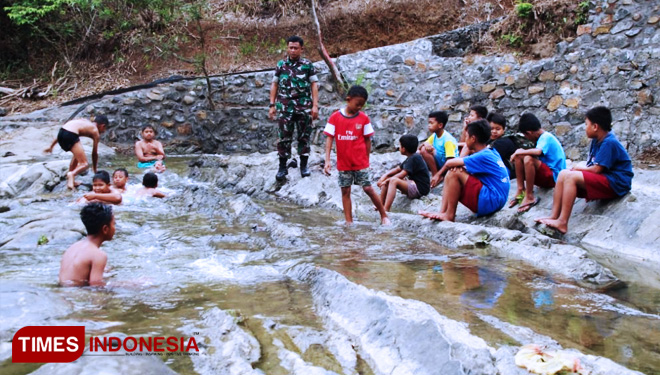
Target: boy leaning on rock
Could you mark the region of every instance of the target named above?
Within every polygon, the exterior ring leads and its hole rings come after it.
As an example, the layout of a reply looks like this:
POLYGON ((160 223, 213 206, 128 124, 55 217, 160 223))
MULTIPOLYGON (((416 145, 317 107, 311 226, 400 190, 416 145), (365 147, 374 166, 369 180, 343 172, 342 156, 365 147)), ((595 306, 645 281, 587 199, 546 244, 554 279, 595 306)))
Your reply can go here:
POLYGON ((591 109, 586 113, 585 130, 587 137, 591 139, 591 143, 586 166, 575 165, 571 170, 564 170, 560 172, 554 191, 552 211, 549 217, 535 219, 539 223, 544 224, 565 234, 568 229, 568 223, 576 196, 591 200, 612 199, 620 197, 630 192, 633 175, 631 159, 622 145, 611 131, 612 115, 608 108, 600 106, 591 109))
POLYGON ((66 175, 68 188, 73 190, 77 185, 75 181, 75 176, 87 169, 89 165, 81 142, 80 141, 80 136, 90 137, 93 141, 92 158, 92 164, 93 172, 96 173, 98 160, 98 145, 100 138, 100 134, 104 132, 108 125, 108 118, 103 115, 96 115, 92 121, 84 119, 75 119, 67 122, 59 131, 57 136, 48 148, 44 150, 47 154, 51 152, 56 143, 65 151, 71 151, 73 155, 68 171, 66 175))

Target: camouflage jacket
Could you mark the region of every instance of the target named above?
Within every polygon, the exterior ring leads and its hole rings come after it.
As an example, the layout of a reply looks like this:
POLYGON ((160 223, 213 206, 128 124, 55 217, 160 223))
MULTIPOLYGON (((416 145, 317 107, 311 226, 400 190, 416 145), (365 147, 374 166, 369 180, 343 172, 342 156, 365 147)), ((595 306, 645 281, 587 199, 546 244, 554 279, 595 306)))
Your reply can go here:
POLYGON ((278 85, 277 98, 277 109, 282 112, 291 113, 298 113, 310 110, 312 106, 311 83, 318 81, 314 65, 307 59, 301 57, 298 61, 292 61, 288 57, 284 60, 280 60, 277 65, 273 79, 278 85))

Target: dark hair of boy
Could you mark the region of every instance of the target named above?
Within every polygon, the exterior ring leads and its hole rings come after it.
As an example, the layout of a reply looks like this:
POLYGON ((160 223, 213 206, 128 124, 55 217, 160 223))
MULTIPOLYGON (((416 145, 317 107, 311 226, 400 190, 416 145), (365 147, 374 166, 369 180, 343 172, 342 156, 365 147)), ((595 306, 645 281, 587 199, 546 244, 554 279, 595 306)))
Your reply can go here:
POLYGON ((474 111, 481 119, 485 119, 486 118, 488 114, 488 110, 486 107, 479 105, 474 105, 470 107, 470 111, 474 111))
POLYGON ((355 85, 351 86, 346 96, 349 97, 360 97, 366 99, 364 100, 368 100, 368 93, 366 89, 362 86, 358 85, 355 85))
POLYGON ((150 129, 156 133, 156 131, 152 125, 147 125, 142 128, 141 133, 148 129, 150 129))
POLYGON ((103 170, 100 170, 93 176, 92 181, 99 180, 100 180, 107 184, 110 184, 110 176, 108 172, 103 170))
POLYGON ((100 232, 104 225, 110 225, 113 216, 112 206, 97 202, 90 203, 83 207, 80 213, 80 217, 86 229, 88 235, 94 235, 100 232))
POLYGON ((156 188, 158 184, 158 178, 156 174, 155 173, 149 172, 144 175, 143 180, 143 186, 149 188, 156 188))
POLYGON ((609 109, 603 106, 599 106, 591 109, 586 113, 586 118, 588 118, 591 123, 598 124, 599 127, 608 133, 611 129, 612 117, 611 112, 609 109))
POLYGON ((488 122, 491 122, 499 125, 504 129, 506 129, 506 118, 502 115, 498 113, 489 113, 487 117, 486 118, 488 122))
POLYGON ((94 118, 93 122, 94 122, 98 125, 102 125, 102 124, 107 126, 109 123, 109 122, 108 118, 104 115, 95 115, 94 118))
POLYGON ((296 35, 293 35, 286 39, 287 44, 290 43, 299 43, 300 46, 303 47, 304 43, 303 39, 300 37, 296 35))
POLYGON ((400 144, 408 153, 413 154, 415 153, 418 147, 419 143, 419 142, 416 136, 408 134, 407 134, 400 137, 400 144))
POLYGON ((445 127, 448 121, 448 114, 444 111, 433 111, 435 112, 431 112, 428 116, 428 118, 433 118, 439 123, 443 124, 443 128, 445 127))
POLYGON ((117 169, 113 172, 113 176, 118 172, 122 172, 127 179, 129 175, 127 170, 124 168, 119 168, 117 169))
POLYGON ((519 132, 524 133, 528 131, 536 131, 541 129, 541 124, 538 118, 534 114, 530 113, 524 113, 519 120, 518 129, 519 132))
POLYGON ((489 123, 484 119, 480 119, 467 124, 467 132, 469 136, 475 136, 478 143, 482 144, 486 144, 490 138, 491 130, 489 123))

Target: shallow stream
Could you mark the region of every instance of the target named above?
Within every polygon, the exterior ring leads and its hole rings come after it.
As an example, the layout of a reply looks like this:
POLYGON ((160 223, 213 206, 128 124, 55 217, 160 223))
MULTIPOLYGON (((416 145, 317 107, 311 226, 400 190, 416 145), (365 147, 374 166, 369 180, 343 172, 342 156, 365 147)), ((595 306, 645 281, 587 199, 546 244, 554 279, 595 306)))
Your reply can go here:
MULTIPOLYGON (((85 325, 87 336, 119 332, 129 335, 164 336, 191 336, 191 327, 202 326, 202 315, 216 307, 238 317, 239 326, 258 340, 261 352, 255 367, 269 374, 300 373, 281 349, 310 366, 337 373, 376 373, 370 364, 380 358, 363 359, 358 351, 355 361, 346 360, 332 347, 342 332, 328 328, 315 303, 312 285, 291 277, 286 272, 296 265, 309 264, 338 273, 355 283, 375 291, 426 303, 450 319, 467 323, 470 332, 494 347, 520 344, 499 329, 489 317, 549 336, 566 348, 576 348, 584 353, 607 357, 629 368, 649 374, 660 374, 660 290, 631 284, 628 288, 604 294, 584 289, 522 264, 491 256, 487 248, 465 251, 449 250, 409 232, 378 226, 375 222, 358 220, 350 229, 342 226, 342 213, 315 208, 303 208, 276 200, 255 201, 226 192, 214 208, 216 214, 189 212, 176 197, 187 187, 202 183, 187 178, 189 157, 168 158, 168 169, 159 182, 173 197, 163 200, 132 201, 116 208, 116 237, 102 246, 109 256, 107 275, 110 285, 106 288, 63 288, 56 285, 61 254, 70 243, 44 232, 55 239, 39 246, 28 237, 7 243, 2 243, 36 217, 65 222, 76 221, 80 206, 70 205, 75 197, 59 190, 36 199, 21 200, 17 206, 0 214, 0 361, 0 374, 28 374, 41 364, 12 364, 10 342, 14 332, 24 325, 85 325)), ((180 374, 211 373, 198 357, 174 357, 164 359, 169 367, 180 374)), ((109 170, 128 164, 128 159, 118 158, 101 166, 109 170)), ((136 168, 129 168, 131 185, 139 183, 136 168)))

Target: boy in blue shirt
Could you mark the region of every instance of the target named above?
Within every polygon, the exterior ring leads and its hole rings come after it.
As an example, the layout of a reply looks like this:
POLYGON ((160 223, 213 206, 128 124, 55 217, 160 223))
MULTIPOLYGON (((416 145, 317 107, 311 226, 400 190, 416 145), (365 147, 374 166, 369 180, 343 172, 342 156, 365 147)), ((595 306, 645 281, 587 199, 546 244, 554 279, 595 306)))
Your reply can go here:
POLYGON ((409 134, 405 134, 400 139, 400 153, 408 158, 401 165, 394 168, 383 175, 378 181, 377 186, 381 188, 381 200, 386 211, 390 211, 397 189, 411 199, 418 199, 428 194, 430 190, 430 180, 428 167, 419 153, 416 153, 419 143, 417 137, 409 134))
POLYGON ((444 129, 448 120, 448 116, 446 112, 442 111, 436 111, 429 114, 428 119, 428 129, 432 134, 427 140, 419 146, 418 150, 428 167, 435 182, 430 184, 433 187, 437 186, 442 176, 436 173, 442 168, 446 161, 457 156, 457 143, 455 138, 444 129))
POLYGON ((554 188, 560 171, 566 168, 566 157, 562 146, 555 136, 543 130, 539 119, 531 113, 526 113, 521 116, 518 127, 520 132, 529 140, 535 143, 535 148, 529 149, 518 149, 512 154, 511 159, 515 166, 517 185, 516 196, 509 202, 509 207, 515 206, 518 202, 519 197, 524 193, 518 212, 523 213, 528 211, 540 201, 534 195, 534 185, 545 188, 554 188))
POLYGON ((508 171, 496 150, 487 147, 491 130, 487 120, 481 119, 467 124, 466 146, 472 154, 464 158, 460 157, 447 161, 439 173, 442 174, 446 173, 442 197, 442 206, 439 213, 434 213, 423 211, 418 212, 423 216, 436 220, 454 221, 458 201, 480 216, 491 214, 501 209, 506 203, 510 184, 508 171))
POLYGON ((587 200, 612 199, 620 197, 630 192, 633 175, 631 160, 625 149, 611 131, 612 116, 609 109, 601 106, 593 108, 587 112, 585 121, 586 125, 585 131, 588 138, 592 139, 586 167, 576 166, 569 170, 562 171, 559 175, 553 197, 553 205, 550 217, 536 219, 536 221, 556 229, 564 235, 567 231, 567 225, 573 206, 576 197, 586 198, 587 200))

